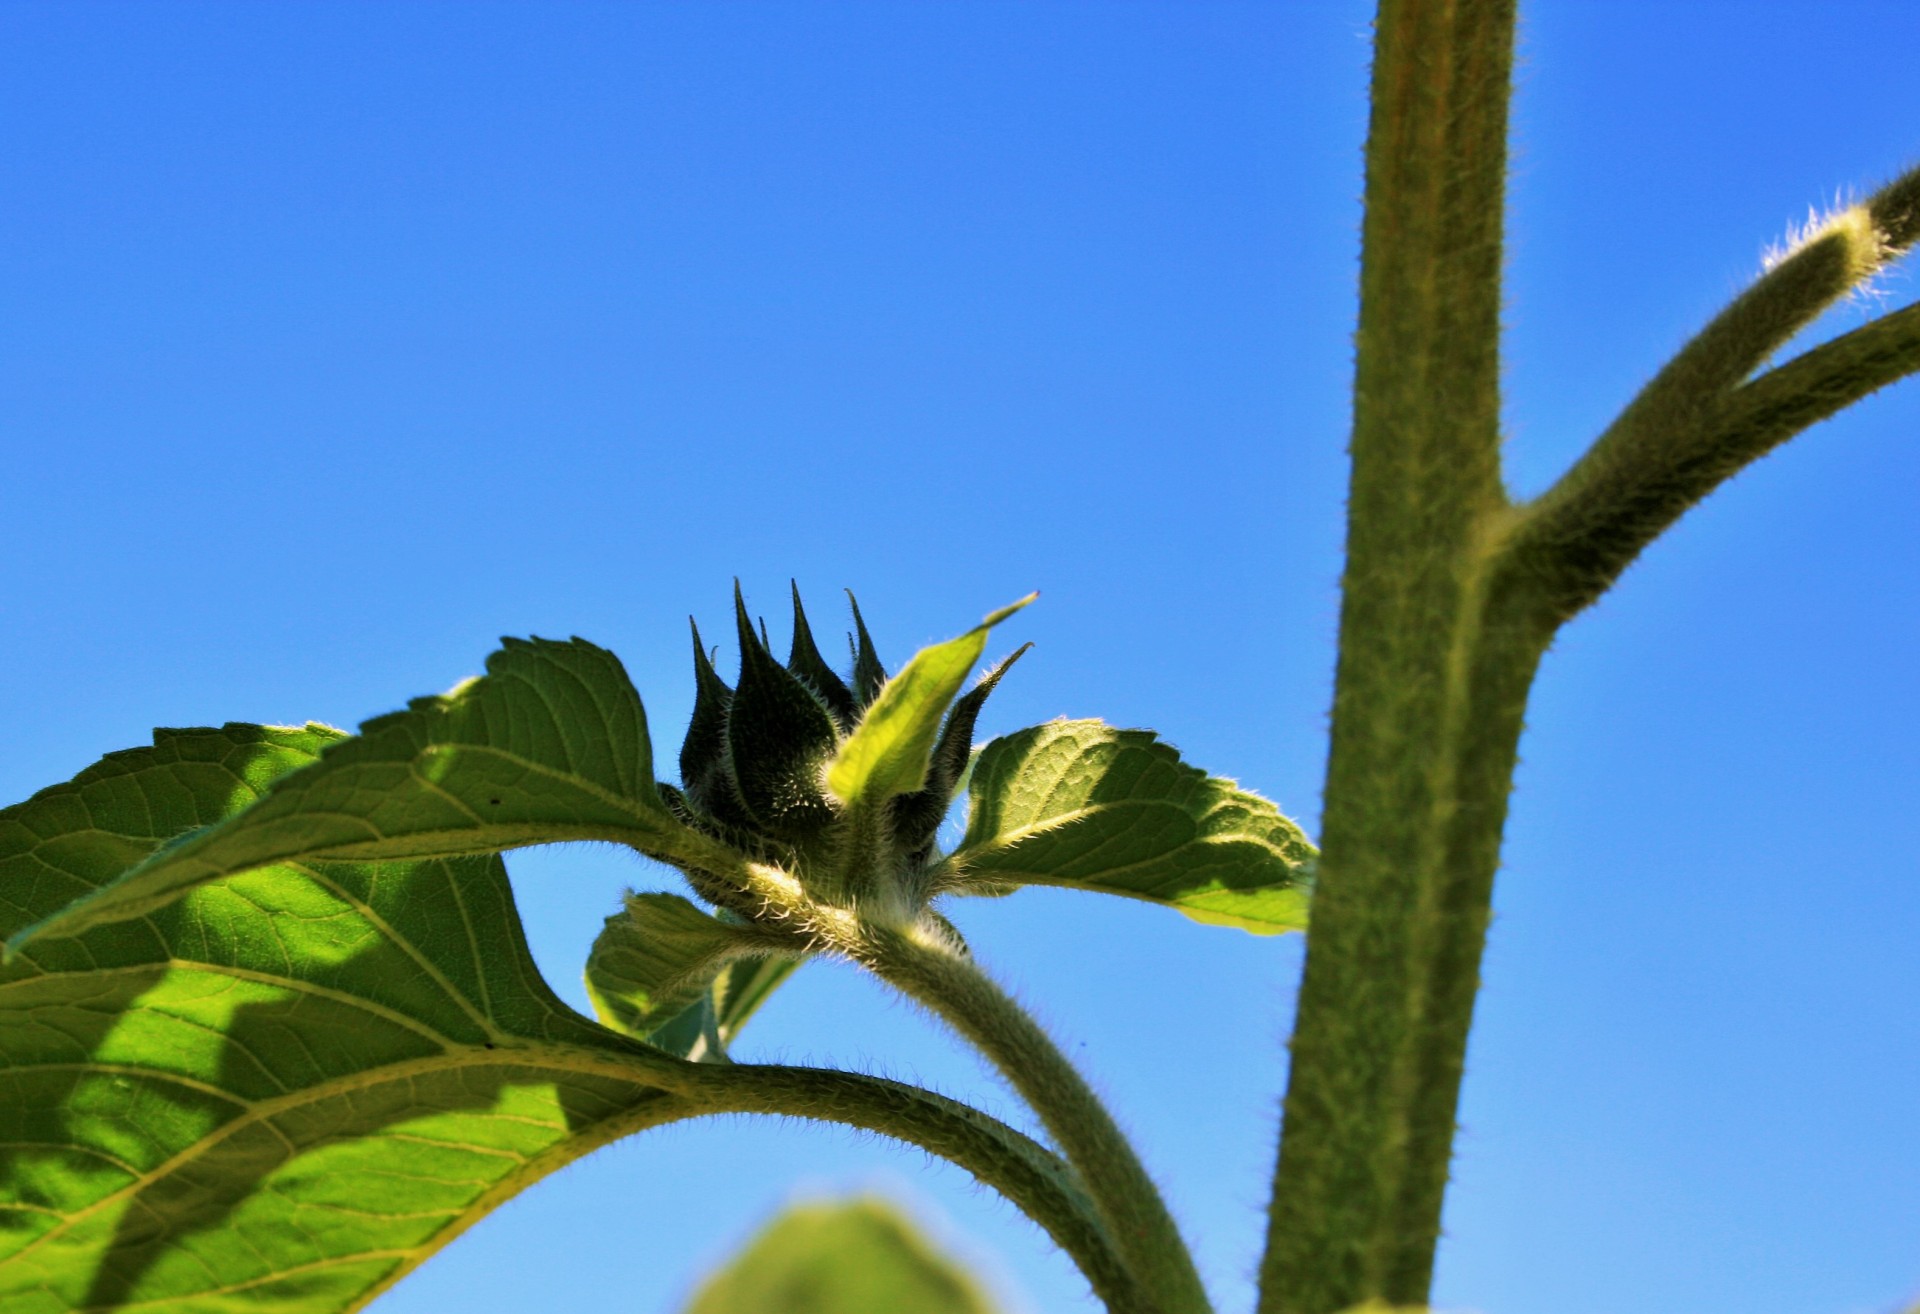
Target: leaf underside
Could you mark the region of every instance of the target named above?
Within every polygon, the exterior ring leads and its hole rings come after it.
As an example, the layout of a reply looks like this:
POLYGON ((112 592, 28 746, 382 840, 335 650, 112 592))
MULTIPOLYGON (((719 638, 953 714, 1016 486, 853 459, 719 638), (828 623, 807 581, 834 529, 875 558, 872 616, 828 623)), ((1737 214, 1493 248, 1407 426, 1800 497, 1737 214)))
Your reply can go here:
POLYGON ((965 837, 947 864, 960 883, 1050 884, 1103 891, 1169 904, 1197 920, 1267 933, 1305 929, 1313 848, 1301 830, 1268 801, 1182 762, 1176 751, 1148 731, 1117 729, 1097 720, 1058 720, 997 739, 982 749, 971 776, 969 817, 965 837))
POLYGON ((684 1314, 979 1314, 993 1314, 993 1307, 973 1280, 938 1250, 895 1207, 872 1197, 837 1203, 814 1203, 791 1206, 752 1240, 744 1250, 704 1284, 688 1305, 684 1314))
POLYGON ((7 944, 11 953, 38 935, 66 935, 160 907, 198 884, 271 863, 320 859, 394 860, 490 853, 537 843, 586 839, 622 841, 646 852, 664 855, 686 834, 656 793, 645 711, 615 656, 578 639, 569 642, 510 640, 488 660, 488 673, 443 696, 415 700, 407 710, 367 721, 358 736, 314 740, 324 751, 318 763, 279 780, 253 807, 216 828, 180 840, 45 922, 15 926, 7 944))
POLYGON ((585 974, 589 995, 603 1024, 681 1057, 698 1059, 724 1056, 725 1047, 769 993, 798 965, 790 959, 727 958, 735 938, 727 924, 676 894, 630 894, 625 911, 607 920, 590 953, 585 974))
MULTIPOLYGON (((526 950, 500 859, 270 866, 205 885, 173 904, 72 937, 42 937, 0 971, 0 1302, 7 1314, 53 1314, 157 1303, 170 1314, 326 1314, 358 1308, 506 1196, 614 1136, 681 1115, 663 1094, 616 1072, 644 1050, 572 1013, 546 988, 526 950)), ((236 726, 156 732, 154 747, 113 754, 72 780, 0 813, 0 934, 34 923, 115 876, 176 832, 213 823, 254 801, 272 779, 312 762, 335 732, 236 726)))

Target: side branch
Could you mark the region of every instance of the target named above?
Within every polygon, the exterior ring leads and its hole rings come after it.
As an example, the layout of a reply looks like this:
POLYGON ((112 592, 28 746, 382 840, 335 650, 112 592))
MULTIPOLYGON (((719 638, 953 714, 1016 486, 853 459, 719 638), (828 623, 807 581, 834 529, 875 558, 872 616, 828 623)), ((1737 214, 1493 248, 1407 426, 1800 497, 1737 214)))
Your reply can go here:
POLYGON ((1920 236, 1920 170, 1913 170, 1868 200, 1831 218, 1818 233, 1777 264, 1696 336, 1637 396, 1583 457, 1551 490, 1521 512, 1508 548, 1565 620, 1596 600, 1651 541, 1725 480, 1788 438, 1875 390, 1920 369, 1920 325, 1911 306, 1834 340, 1756 378, 1752 371, 1839 298, 1904 254, 1920 236))
POLYGON ((1883 387, 1920 370, 1920 304, 1910 305, 1813 349, 1735 390, 1723 407, 1719 420, 1722 447, 1744 465, 1791 437, 1883 387))

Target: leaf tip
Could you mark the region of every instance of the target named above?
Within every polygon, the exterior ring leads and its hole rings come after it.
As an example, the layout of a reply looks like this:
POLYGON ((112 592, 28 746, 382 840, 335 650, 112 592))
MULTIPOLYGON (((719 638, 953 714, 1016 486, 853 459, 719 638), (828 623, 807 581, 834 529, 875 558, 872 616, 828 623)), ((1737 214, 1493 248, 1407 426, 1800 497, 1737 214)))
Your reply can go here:
POLYGON ((1040 592, 1036 590, 1006 606, 988 614, 981 623, 981 628, 991 628, 1037 600, 1040 592))

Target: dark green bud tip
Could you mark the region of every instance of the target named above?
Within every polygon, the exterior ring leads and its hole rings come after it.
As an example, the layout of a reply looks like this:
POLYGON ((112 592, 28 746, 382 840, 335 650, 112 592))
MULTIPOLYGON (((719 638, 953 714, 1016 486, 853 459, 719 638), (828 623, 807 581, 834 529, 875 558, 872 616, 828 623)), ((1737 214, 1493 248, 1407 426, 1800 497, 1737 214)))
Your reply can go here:
POLYGON ((740 801, 761 830, 788 843, 806 843, 833 818, 819 778, 838 741, 840 730, 826 704, 801 679, 776 661, 755 629, 736 582, 736 620, 741 652, 741 671, 728 712, 726 728, 728 769, 740 801))
POLYGON ((828 708, 844 733, 850 730, 859 713, 852 692, 819 652, 804 611, 796 582, 791 584, 793 607, 793 635, 787 669, 807 684, 828 708))
POLYGON ((887 673, 879 661, 875 647, 865 625, 854 595, 848 590, 848 597, 857 633, 857 641, 854 645, 853 692, 858 708, 863 712, 872 704, 887 680, 887 673))
POLYGON ((679 760, 681 776, 687 801, 699 812, 735 827, 748 821, 740 803, 727 766, 727 721, 733 693, 714 669, 695 622, 690 618, 696 680, 696 701, 679 760))

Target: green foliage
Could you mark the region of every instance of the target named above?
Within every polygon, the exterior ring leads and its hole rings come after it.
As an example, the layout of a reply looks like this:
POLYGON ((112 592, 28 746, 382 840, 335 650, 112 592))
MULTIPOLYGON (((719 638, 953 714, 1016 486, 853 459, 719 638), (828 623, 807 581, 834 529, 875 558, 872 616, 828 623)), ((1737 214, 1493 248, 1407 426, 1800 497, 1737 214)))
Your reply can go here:
POLYGON ((1096 720, 1061 720, 997 739, 981 751, 971 777, 968 830, 938 877, 964 889, 970 883, 1048 884, 1099 890, 1168 904, 1197 919, 1265 933, 1304 929, 1313 848, 1301 831, 1269 802, 1182 762, 1176 751, 1147 731, 1116 729, 1096 720))
POLYGON ((803 1204, 790 1207, 758 1234, 739 1255, 706 1282, 687 1306, 684 1314, 993 1314, 993 1307, 965 1272, 937 1251, 899 1211, 879 1199, 863 1198, 837 1204, 803 1204))
MULTIPOLYGON (((356 1308, 501 1200, 588 1149, 668 1114, 668 1098, 629 1074, 634 1047, 569 1012, 542 983, 526 951, 499 858, 279 864, 201 886, 188 898, 70 937, 47 933, 0 971, 0 1119, 9 1145, 0 1161, 0 1309, 29 1314, 157 1302, 160 1309, 332 1311, 356 1308)), ((154 747, 113 754, 72 780, 0 813, 0 932, 35 922, 107 883, 173 834, 234 815, 341 739, 335 731, 234 726, 156 732, 154 747)))
POLYGON ((316 765, 280 780, 256 806, 169 845, 112 883, 8 940, 12 952, 38 934, 70 935, 103 922, 140 915, 212 879, 271 863, 317 859, 389 860, 484 853, 561 840, 614 840, 663 859, 698 851, 697 839, 669 813, 655 788, 645 711, 614 655, 578 639, 568 642, 510 640, 488 660, 488 675, 466 682, 445 696, 416 699, 407 710, 368 720, 358 736, 331 743, 316 765))
MULTIPOLYGON (((19 1314, 142 1307, 199 1314, 354 1310, 513 1191, 611 1138, 698 1113, 753 1112, 833 1120, 894 1136, 961 1163, 1040 1222, 1118 1314, 1201 1314, 1209 1308, 1190 1255, 1145 1169, 1089 1085, 1034 1021, 991 981, 932 900, 1037 883, 1126 895, 1260 933, 1304 928, 1312 889, 1314 947, 1301 988, 1261 1291, 1262 1314, 1419 1306, 1426 1299, 1508 795, 1533 671, 1559 625, 1598 596, 1654 537, 1725 479, 1791 434, 1920 366, 1920 312, 1909 306, 1767 370, 1764 362, 1827 306, 1920 240, 1920 170, 1842 212, 1784 257, 1664 368, 1558 485, 1530 504, 1510 501, 1500 472, 1499 285, 1514 14, 1512 0, 1382 1, 1369 132, 1349 526, 1322 854, 1267 801, 1189 765, 1150 732, 1061 720, 998 738, 969 761, 979 710, 1016 654, 960 692, 1006 609, 888 676, 856 605, 851 669, 843 676, 822 657, 795 590, 792 648, 782 664, 734 590, 741 672, 729 688, 694 631, 696 700, 675 786, 657 782, 642 704, 615 657, 583 641, 508 640, 482 677, 343 734, 321 727, 170 730, 0 814, 0 1123, 0 1309, 19 1314), (847 1072, 730 1063, 724 1046, 798 960, 822 952, 850 959, 916 1000, 992 1061, 1036 1115, 1053 1148, 932 1092, 847 1072), (527 957, 499 852, 572 839, 614 841, 677 868, 713 912, 673 894, 634 894, 593 946, 587 981, 604 1027, 561 1006, 527 957), (970 773, 970 820, 955 853, 938 852, 937 829, 970 773)), ((797 1209, 695 1297, 692 1312, 985 1311, 981 1295, 884 1206, 797 1209)))
POLYGON ((982 654, 990 629, 1032 601, 1033 595, 987 616, 980 625, 958 638, 920 651, 900 672, 885 683, 853 733, 839 747, 827 770, 827 788, 849 809, 917 792, 925 788, 941 725, 967 677, 982 654))
MULTIPOLYGON (((1020 1090, 1075 1092, 1042 1117, 1061 1134, 1071 1165, 1004 1126, 927 1093, 849 1074, 729 1064, 725 1045, 802 957, 827 951, 879 967, 886 931, 923 970, 973 972, 926 901, 942 891, 930 873, 1001 861, 996 880, 1043 879, 1144 895, 1270 927, 1280 919, 1261 889, 1297 904, 1305 841, 1266 804, 1182 764, 1148 735, 1081 723, 1069 762, 1023 792, 1005 747, 987 751, 988 814, 1010 826, 943 869, 933 835, 964 775, 979 709, 1018 653, 960 694, 990 629, 1024 602, 915 657, 889 681, 860 620, 853 675, 844 681, 821 659, 796 596, 793 655, 777 664, 735 592, 743 670, 729 689, 695 643, 699 703, 682 753, 683 789, 655 783, 644 711, 616 658, 586 642, 508 641, 481 677, 344 734, 322 726, 168 731, 0 814, 0 929, 13 953, 0 976, 0 1060, 12 1140, 0 1178, 0 1301, 9 1312, 157 1304, 211 1311, 275 1308, 309 1314, 357 1307, 512 1192, 607 1139, 671 1119, 732 1109, 831 1118, 895 1135, 960 1161, 1039 1217, 1116 1309, 1199 1309, 1175 1233, 1151 1186, 1105 1114, 1048 1040, 983 978, 959 989, 966 1034, 1015 1037, 1020 1090), (498 851, 538 842, 614 839, 681 869, 715 912, 670 893, 633 894, 596 941, 586 975, 603 1027, 568 1011, 539 979, 522 940, 498 851), (868 921, 876 891, 894 899, 885 922, 868 921), (1170 1301, 1141 1295, 1173 1273, 1170 1301), (836 770, 849 798, 822 788, 836 770)), ((939 1271, 918 1261, 872 1273, 927 1284, 939 1271)), ((926 1258, 897 1234, 878 1245, 926 1258)))
POLYGON ((737 957, 752 953, 759 943, 739 929, 672 894, 631 894, 624 911, 608 919, 593 946, 585 972, 587 988, 601 1021, 611 1028, 642 1039, 681 1057, 724 1058, 725 1045, 795 965, 791 960, 737 957))

